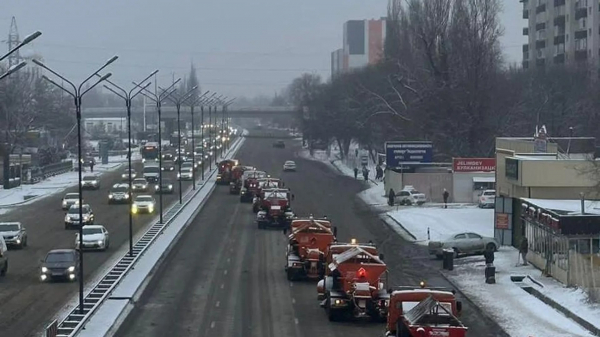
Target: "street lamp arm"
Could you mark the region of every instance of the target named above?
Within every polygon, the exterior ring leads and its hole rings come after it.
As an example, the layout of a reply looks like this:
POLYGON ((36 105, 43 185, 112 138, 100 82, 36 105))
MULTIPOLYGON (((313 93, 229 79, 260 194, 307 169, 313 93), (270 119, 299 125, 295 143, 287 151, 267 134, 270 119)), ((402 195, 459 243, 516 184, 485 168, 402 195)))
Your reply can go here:
POLYGON ((193 95, 195 91, 198 87, 197 85, 193 87, 188 91, 188 92, 181 97, 180 102, 182 102, 182 103, 189 99, 193 95))
POLYGON ((236 99, 237 98, 233 98, 231 99, 224 104, 226 106, 228 106, 232 104, 236 99))
POLYGON ((175 81, 168 87, 159 95, 158 96, 159 100, 162 101, 167 97, 174 93, 177 89, 173 87, 181 81, 181 78, 179 78, 175 81), (167 96, 163 96, 166 92, 170 92, 169 91, 171 92, 166 95, 167 96), (173 89, 172 91, 170 90, 173 89))
MULTIPOLYGON (((151 78, 153 76, 158 73, 158 71, 160 70, 156 69, 144 79, 140 82, 140 84, 145 82, 151 78)), ((129 91, 129 97, 132 98, 138 94, 132 96, 133 91, 137 88, 141 86, 137 85, 129 91)), ((147 85, 145 85, 142 87, 147 87, 147 85)))
POLYGON ((25 66, 28 63, 25 61, 21 61, 21 62, 17 64, 10 67, 5 73, 0 76, 0 80, 4 79, 5 77, 9 76, 25 66))
POLYGON ((154 93, 153 93, 146 88, 142 85, 132 81, 132 82, 136 87, 140 87, 141 93, 143 95, 149 99, 156 103, 159 102, 159 97, 154 93))
MULTIPOLYGON (((123 93, 121 94, 114 93, 116 94, 120 97, 126 99, 127 99, 128 96, 126 90, 124 90, 124 89, 113 82, 107 79, 105 79, 105 81, 123 93)), ((105 85, 103 85, 105 88, 109 90, 114 92, 115 91, 105 85)), ((101 79, 102 77, 103 76, 98 73, 94 74, 101 79)))
POLYGON ((0 61, 4 60, 6 58, 27 44, 31 42, 43 34, 39 31, 37 31, 29 35, 18 45, 14 48, 12 49, 6 54, 1 57, 0 56, 0 61))
MULTIPOLYGON (((74 98, 77 93, 77 89, 75 85, 70 81, 63 76, 51 69, 45 65, 40 61, 36 59, 32 59, 32 62, 41 67, 47 70, 51 73, 58 77, 62 80, 70 85, 73 89, 73 93, 70 93, 74 98)), ((68 92, 70 92, 60 86, 58 87, 60 87, 64 90, 68 92)))
POLYGON ((200 95, 194 100, 190 102, 189 103, 190 106, 194 106, 201 102, 204 98, 210 91, 206 91, 204 94, 200 95))
POLYGON ((75 99, 76 98, 75 94, 71 92, 56 82, 44 75, 43 74, 42 78, 60 89, 64 91, 75 99))
MULTIPOLYGON (((112 63, 118 59, 118 55, 117 57, 116 55, 111 58, 101 67, 87 78, 83 81, 80 84, 77 90, 77 92, 81 92, 81 89, 85 83, 86 83, 97 74, 99 73, 105 68, 112 63)), ((101 79, 100 81, 96 82, 96 85, 102 81, 101 79)), ((86 92, 90 91, 89 90, 89 89, 85 91, 86 92)), ((110 77, 109 75, 107 78, 110 77)), ((83 96, 83 95, 84 94, 80 95, 83 96)))
POLYGON ((106 85, 103 85, 104 88, 110 91, 121 98, 127 101, 127 97, 120 93, 110 87, 106 85))
POLYGON ((142 90, 147 88, 153 82, 147 82, 144 86, 140 87, 138 91, 132 95, 130 91, 130 100, 133 100, 137 95, 142 93, 142 90))
MULTIPOLYGON (((112 76, 112 73, 108 73, 106 74, 86 90, 82 93, 80 93, 80 97, 83 97, 84 95, 95 87, 102 82, 108 78, 112 76)), ((81 89, 81 86, 80 87, 81 89)))

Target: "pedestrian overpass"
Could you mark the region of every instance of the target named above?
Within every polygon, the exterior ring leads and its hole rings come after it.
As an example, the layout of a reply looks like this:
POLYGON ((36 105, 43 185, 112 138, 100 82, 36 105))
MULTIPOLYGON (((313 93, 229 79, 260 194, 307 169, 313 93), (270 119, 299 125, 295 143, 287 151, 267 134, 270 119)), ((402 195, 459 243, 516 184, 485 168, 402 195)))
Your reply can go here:
MULTIPOLYGON (((233 105, 228 108, 227 112, 230 118, 253 118, 268 117, 291 116, 296 113, 296 109, 291 106, 279 106, 249 107, 237 106, 233 105)), ((115 108, 109 107, 91 108, 82 108, 82 118, 115 118, 126 117, 126 108, 115 108)), ((176 107, 172 106, 161 106, 161 112, 162 118, 168 119, 177 118, 177 114, 176 107)), ((180 110, 180 118, 184 120, 191 120, 191 115, 189 106, 182 106, 180 110)), ((141 117, 145 114, 143 107, 137 106, 131 108, 132 117, 141 117)), ((146 117, 156 115, 156 106, 146 106, 146 117)), ((194 117, 200 117, 201 111, 200 107, 194 107, 194 117)), ((208 118, 208 109, 206 106, 204 109, 205 118, 208 118)), ((222 108, 218 107, 216 115, 221 116, 222 108)), ((214 107, 213 109, 213 116, 215 116, 214 107)))

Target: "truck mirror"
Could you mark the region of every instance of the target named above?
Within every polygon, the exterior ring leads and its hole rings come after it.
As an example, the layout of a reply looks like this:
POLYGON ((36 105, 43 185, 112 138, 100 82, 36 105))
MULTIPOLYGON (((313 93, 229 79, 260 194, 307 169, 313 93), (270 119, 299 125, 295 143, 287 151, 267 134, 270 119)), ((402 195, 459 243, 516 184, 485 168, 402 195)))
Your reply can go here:
POLYGON ((380 254, 379 255, 379 259, 382 261, 384 261, 384 254, 382 253, 380 254))
POLYGON ((333 228, 333 232, 334 236, 338 237, 337 236, 338 230, 337 226, 334 226, 333 228))
POLYGON ((462 309, 462 303, 461 301, 457 301, 456 303, 457 313, 461 313, 462 309))

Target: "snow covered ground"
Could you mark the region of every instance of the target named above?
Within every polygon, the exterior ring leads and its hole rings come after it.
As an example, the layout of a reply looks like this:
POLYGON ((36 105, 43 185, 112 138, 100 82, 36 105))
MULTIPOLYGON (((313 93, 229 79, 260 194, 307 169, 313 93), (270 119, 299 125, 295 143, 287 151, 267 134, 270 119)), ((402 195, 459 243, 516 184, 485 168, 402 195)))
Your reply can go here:
MULTIPOLYGON (((0 214, 7 212, 10 208, 21 205, 28 204, 50 195, 61 192, 70 187, 77 185, 78 181, 78 173, 73 171, 51 177, 36 184, 28 185, 23 185, 8 190, 0 189, 0 214), (29 199, 25 200, 26 196, 29 199)), ((126 156, 110 156, 108 164, 98 164, 94 166, 94 174, 99 175, 108 171, 114 171, 127 161, 126 156)), ((135 153, 132 157, 133 160, 138 160, 140 155, 135 153)), ((83 175, 91 174, 88 167, 83 175)))
MULTIPOLYGON (((585 293, 581 289, 568 288, 556 280, 541 275, 541 271, 530 265, 526 266, 516 264, 518 252, 515 248, 504 246, 495 254, 496 284, 486 285, 484 275, 485 262, 482 255, 456 259, 454 271, 445 272, 445 276, 463 293, 474 302, 489 316, 501 325, 508 334, 517 337, 553 337, 594 336, 590 332, 521 288, 522 285, 533 287, 546 296, 570 310, 595 326, 600 327, 600 305, 590 304, 585 293), (543 288, 526 278, 522 284, 511 282, 510 275, 528 276, 543 285, 543 288)), ((429 239, 434 240, 444 238, 456 232, 470 231, 493 237, 493 221, 494 211, 464 204, 451 204, 448 209, 443 209, 440 204, 429 204, 419 207, 408 207, 388 206, 384 194, 383 183, 369 181, 369 188, 358 194, 366 203, 379 210, 385 211, 386 223, 403 237, 418 244, 428 245, 427 229, 429 229, 429 239)), ((352 161, 340 161, 333 150, 329 156, 325 151, 315 151, 312 157, 305 150, 300 156, 309 159, 323 161, 344 174, 354 177, 352 161)), ((585 205, 588 212, 596 209, 595 205, 585 205)), ((574 205, 574 212, 578 206, 574 205)), ((371 173, 375 171, 372 166, 371 173)))

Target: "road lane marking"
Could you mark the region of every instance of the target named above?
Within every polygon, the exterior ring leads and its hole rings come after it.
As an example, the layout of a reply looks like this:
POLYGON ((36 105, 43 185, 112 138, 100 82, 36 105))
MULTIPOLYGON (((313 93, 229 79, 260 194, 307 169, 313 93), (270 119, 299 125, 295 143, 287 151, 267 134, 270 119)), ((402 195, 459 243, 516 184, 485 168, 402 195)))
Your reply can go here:
POLYGON ((210 327, 212 330, 215 326, 215 321, 212 321, 210 325, 210 327))
POLYGON ((293 283, 291 281, 290 283, 290 287, 293 287, 293 283))
POLYGON ((223 274, 226 275, 227 275, 228 271, 226 270, 224 270, 223 274))
POLYGON ((217 301, 216 303, 216 307, 219 307, 220 305, 220 301, 217 301))
POLYGON ((231 260, 231 258, 227 258, 227 259, 228 264, 231 260))
POLYGON ((224 289, 225 285, 223 284, 221 284, 220 288, 223 289, 224 289))
POLYGON ((300 324, 299 323, 299 321, 296 317, 294 320, 296 325, 300 324))
POLYGON ((295 298, 292 298, 292 303, 295 304, 296 302, 295 298))

